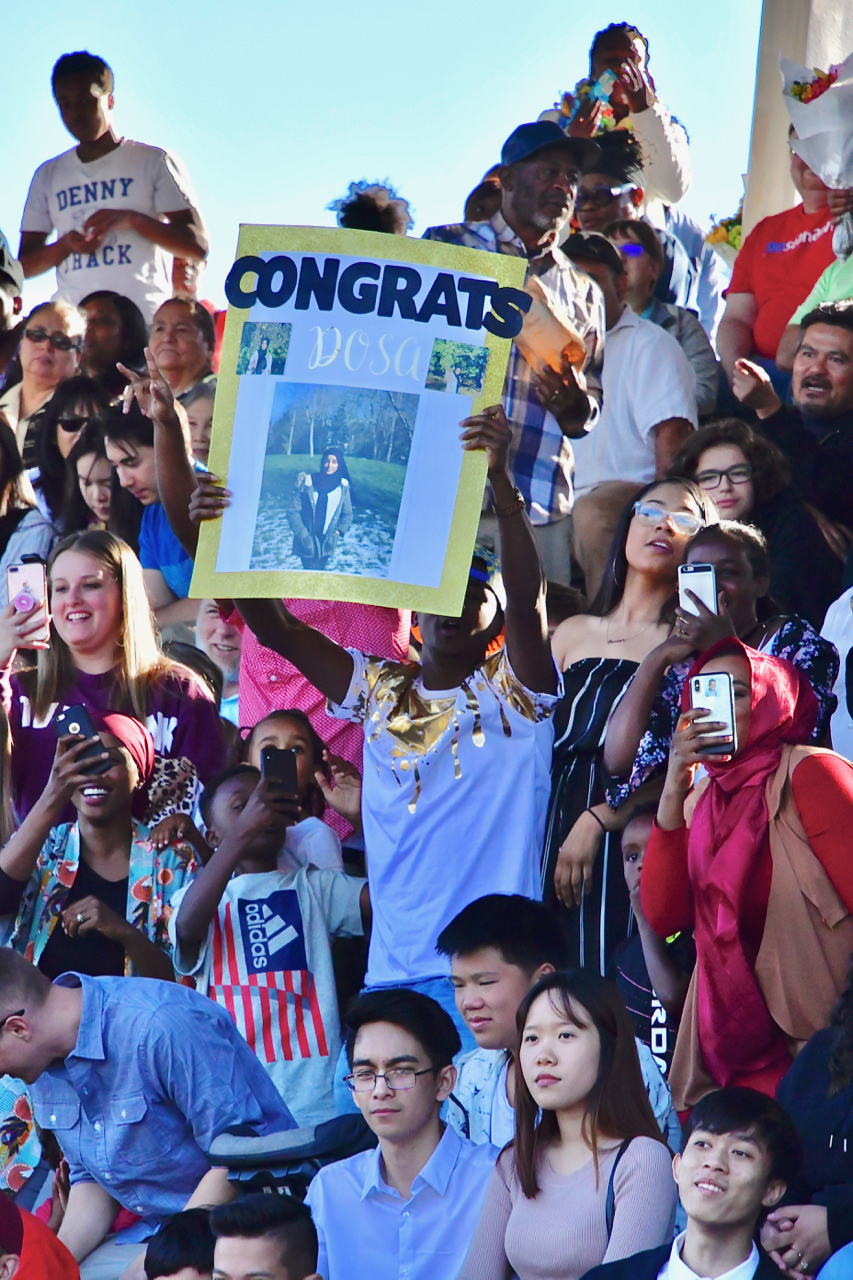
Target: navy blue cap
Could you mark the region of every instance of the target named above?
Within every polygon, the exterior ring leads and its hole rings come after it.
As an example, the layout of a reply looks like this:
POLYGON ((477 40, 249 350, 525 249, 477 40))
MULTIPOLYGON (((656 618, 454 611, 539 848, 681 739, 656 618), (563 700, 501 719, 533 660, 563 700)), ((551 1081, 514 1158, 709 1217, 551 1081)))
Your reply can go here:
POLYGON ((512 165, 527 159, 543 148, 560 147, 570 153, 580 169, 594 161, 601 151, 598 145, 590 139, 570 137, 555 121, 542 120, 519 125, 506 140, 501 151, 501 164, 512 165))

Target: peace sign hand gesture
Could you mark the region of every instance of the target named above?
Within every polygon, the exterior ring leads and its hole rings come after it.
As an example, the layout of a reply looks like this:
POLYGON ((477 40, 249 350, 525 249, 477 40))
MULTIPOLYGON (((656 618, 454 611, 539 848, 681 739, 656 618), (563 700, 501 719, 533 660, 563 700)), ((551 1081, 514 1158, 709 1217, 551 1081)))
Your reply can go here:
POLYGON ((119 363, 117 367, 128 380, 129 384, 123 392, 124 413, 129 412, 130 405, 135 398, 142 412, 148 418, 159 425, 172 427, 177 419, 176 402, 171 388, 160 368, 150 348, 146 347, 144 352, 147 366, 147 376, 141 375, 119 363))

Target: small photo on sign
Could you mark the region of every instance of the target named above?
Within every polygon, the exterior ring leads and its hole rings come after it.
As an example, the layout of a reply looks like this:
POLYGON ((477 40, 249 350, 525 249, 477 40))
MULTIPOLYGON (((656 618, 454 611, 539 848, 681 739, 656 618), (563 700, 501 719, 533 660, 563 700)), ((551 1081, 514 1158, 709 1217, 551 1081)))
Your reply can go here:
POLYGON ((259 322, 247 322, 243 324, 236 368, 237 375, 281 375, 284 371, 289 345, 291 330, 291 323, 259 322))
POLYGON ((427 390, 443 391, 451 394, 468 395, 473 397, 481 395, 489 356, 487 347, 436 339, 433 345, 425 385, 427 390))
POLYGON ((276 385, 271 412, 250 564, 251 570, 278 571, 321 570, 385 578, 393 549, 405 478, 420 396, 388 390, 283 382, 276 385))

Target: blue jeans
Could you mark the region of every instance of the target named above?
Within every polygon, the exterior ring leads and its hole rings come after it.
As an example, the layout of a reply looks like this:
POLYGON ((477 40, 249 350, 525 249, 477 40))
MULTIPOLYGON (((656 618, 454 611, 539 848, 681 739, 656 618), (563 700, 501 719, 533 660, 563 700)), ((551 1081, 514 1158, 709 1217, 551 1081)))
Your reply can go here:
POLYGON ((849 1243, 831 1256, 817 1274, 817 1280, 853 1280, 853 1243, 849 1243))
MULTIPOLYGON (((393 984, 393 986, 402 986, 421 993, 436 1001, 450 1016, 459 1033, 462 1044, 461 1053, 466 1053, 477 1048, 477 1043, 456 1008, 454 990, 449 978, 442 977, 407 983, 393 984)), ((358 1112, 358 1108, 354 1101, 351 1093, 344 1082, 344 1078, 349 1070, 344 1047, 342 1048, 336 1068, 334 1083, 334 1098, 336 1114, 340 1115, 358 1112)), ((363 989, 363 993, 382 990, 382 986, 363 989)))

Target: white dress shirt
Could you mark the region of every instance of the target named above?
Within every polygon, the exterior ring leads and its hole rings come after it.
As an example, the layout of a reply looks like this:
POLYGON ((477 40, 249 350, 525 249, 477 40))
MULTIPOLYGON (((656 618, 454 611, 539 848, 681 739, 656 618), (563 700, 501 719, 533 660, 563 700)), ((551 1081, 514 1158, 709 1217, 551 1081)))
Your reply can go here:
POLYGON ((413 1183, 409 1201, 384 1182, 381 1171, 381 1155, 378 1147, 321 1169, 312 1182, 306 1197, 318 1235, 318 1273, 326 1280, 455 1280, 462 1266, 499 1150, 488 1144, 476 1145, 461 1138, 447 1127, 437 1147, 413 1183))
MULTIPOLYGON (((687 1232, 682 1232, 673 1242, 670 1257, 658 1274, 658 1280, 709 1280, 700 1276, 684 1263, 681 1257, 681 1252, 687 1232)), ((750 1253, 746 1260, 716 1278, 716 1280, 752 1280, 759 1264, 759 1254, 754 1241, 750 1253)))

